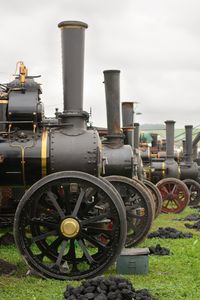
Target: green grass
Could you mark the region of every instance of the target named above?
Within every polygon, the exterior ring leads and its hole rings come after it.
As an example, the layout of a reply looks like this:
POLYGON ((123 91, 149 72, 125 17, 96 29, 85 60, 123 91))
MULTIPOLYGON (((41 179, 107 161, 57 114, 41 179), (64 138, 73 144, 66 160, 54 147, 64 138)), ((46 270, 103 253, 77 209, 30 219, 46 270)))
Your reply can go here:
MULTIPOLYGON (((185 221, 175 221, 176 218, 181 218, 196 211, 192 209, 188 208, 182 213, 177 215, 173 214, 166 215, 166 214, 161 215, 153 222, 152 231, 156 230, 159 227, 165 227, 170 226, 185 232, 192 232, 195 236, 191 239, 179 239, 175 240, 169 239, 147 239, 138 247, 147 247, 151 245, 155 245, 159 243, 162 246, 170 248, 172 255, 168 256, 149 256, 149 271, 147 275, 137 275, 127 276, 132 282, 136 289, 144 288, 148 288, 157 300, 177 300, 181 299, 194 300, 200 300, 200 232, 195 230, 187 229, 184 225, 185 221)), ((0 300, 59 300, 63 299, 63 295, 67 282, 52 280, 47 280, 39 279, 35 277, 25 276, 28 269, 21 257, 16 250, 14 246, 10 247, 0 247, 0 257, 8 261, 17 265, 17 271, 14 275, 8 276, 0 276, 0 300)), ((106 274, 115 274, 115 265, 106 274)), ((71 282, 69 283, 78 286, 79 282, 71 282)))

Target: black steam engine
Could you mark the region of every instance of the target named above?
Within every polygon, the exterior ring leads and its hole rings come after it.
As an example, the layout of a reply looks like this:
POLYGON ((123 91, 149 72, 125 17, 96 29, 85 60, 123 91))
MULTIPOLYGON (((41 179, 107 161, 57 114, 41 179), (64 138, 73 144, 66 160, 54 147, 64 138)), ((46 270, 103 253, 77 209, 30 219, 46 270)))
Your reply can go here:
POLYGON ((46 122, 43 115, 43 107, 40 101, 41 88, 32 77, 27 75, 27 70, 21 62, 19 75, 14 81, 2 86, 0 103, 1 107, 0 160, 0 171, 2 191, 2 201, 0 202, 1 218, 9 212, 11 207, 16 210, 12 203, 16 202, 17 208, 14 221, 14 233, 17 246, 29 266, 46 277, 52 277, 58 279, 79 279, 93 276, 100 273, 114 261, 124 245, 127 230, 125 206, 120 196, 114 188, 105 180, 98 178, 102 170, 101 144, 98 132, 94 129, 87 129, 88 113, 83 110, 84 33, 87 24, 80 22, 63 22, 59 24, 62 34, 62 45, 64 100, 64 111, 59 117, 58 122, 46 122))
MULTIPOLYGON (((0 195, 0 217, 1 225, 8 222, 10 215, 15 214, 14 221, 14 233, 17 246, 29 266, 44 276, 59 279, 80 279, 94 276, 103 272, 109 265, 113 263, 124 245, 131 246, 142 240, 150 228, 153 217, 153 202, 151 194, 140 181, 131 179, 134 175, 134 162, 133 147, 125 145, 120 131, 119 114, 113 112, 114 120, 109 116, 108 134, 102 144, 97 130, 87 126, 89 114, 83 110, 84 39, 84 35, 87 24, 81 22, 69 21, 58 24, 62 34, 62 49, 63 71, 64 103, 63 113, 57 114, 57 120, 48 120, 44 118, 43 106, 40 100, 41 89, 39 84, 35 82, 34 76, 28 76, 27 69, 21 61, 19 73, 13 81, 7 84, 1 85, 0 100, 0 174, 1 178, 0 195)), ((111 97, 117 77, 115 72, 105 72, 105 82, 109 106, 115 97, 111 97)), ((117 104, 114 110, 118 111, 117 104)))

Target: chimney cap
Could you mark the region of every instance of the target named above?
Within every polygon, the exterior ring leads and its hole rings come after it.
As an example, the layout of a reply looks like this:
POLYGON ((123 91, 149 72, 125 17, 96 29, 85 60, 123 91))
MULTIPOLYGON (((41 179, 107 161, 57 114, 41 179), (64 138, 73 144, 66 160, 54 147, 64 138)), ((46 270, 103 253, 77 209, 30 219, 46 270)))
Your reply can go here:
POLYGON ((85 23, 80 21, 63 21, 59 23, 58 26, 60 28, 88 28, 88 24, 85 23))
POLYGON ((120 73, 120 70, 104 70, 103 73, 120 73))

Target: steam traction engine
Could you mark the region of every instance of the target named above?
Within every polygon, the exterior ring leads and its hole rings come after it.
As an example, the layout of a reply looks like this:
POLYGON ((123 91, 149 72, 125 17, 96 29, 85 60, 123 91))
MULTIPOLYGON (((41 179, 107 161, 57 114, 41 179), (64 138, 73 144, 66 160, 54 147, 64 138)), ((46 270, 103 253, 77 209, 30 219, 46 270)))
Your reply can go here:
POLYGON ((7 198, 0 202, 1 216, 17 208, 14 221, 14 233, 17 246, 29 266, 45 276, 60 279, 80 279, 94 276, 101 273, 114 261, 124 245, 127 231, 125 206, 119 194, 110 183, 99 177, 102 169, 102 156, 99 135, 95 129, 87 129, 88 113, 83 110, 83 86, 84 34, 87 23, 74 22, 63 22, 59 24, 62 34, 62 45, 64 100, 64 111, 59 117, 58 122, 50 122, 47 127, 43 115, 43 109, 39 96, 41 92, 40 86, 32 77, 27 75, 25 67, 21 64, 20 74, 12 82, 2 86, 1 99, 0 165, 1 187, 7 194, 7 198))

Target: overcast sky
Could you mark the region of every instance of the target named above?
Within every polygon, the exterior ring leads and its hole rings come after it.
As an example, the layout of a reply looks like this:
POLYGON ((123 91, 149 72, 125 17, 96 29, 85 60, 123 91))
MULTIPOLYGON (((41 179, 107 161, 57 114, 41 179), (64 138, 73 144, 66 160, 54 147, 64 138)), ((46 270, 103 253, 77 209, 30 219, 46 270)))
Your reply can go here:
POLYGON ((54 108, 58 106, 61 111, 63 101, 60 30, 56 26, 62 20, 79 20, 88 23, 89 27, 86 31, 85 58, 84 103, 84 109, 88 111, 92 106, 92 122, 98 126, 106 126, 105 96, 103 83, 103 70, 114 69, 121 69, 121 101, 138 101, 137 110, 143 114, 136 117, 139 123, 162 123, 168 119, 175 119, 177 128, 186 124, 200 125, 200 0, 194 0, 55 0, 25 1, 18 0, 0 1, 1 7, 0 30, 1 34, 0 59, 0 82, 8 82, 15 71, 16 61, 23 60, 28 67, 30 75, 43 75, 39 80, 43 88, 42 100, 45 106, 45 113, 49 116, 54 114, 54 108))

